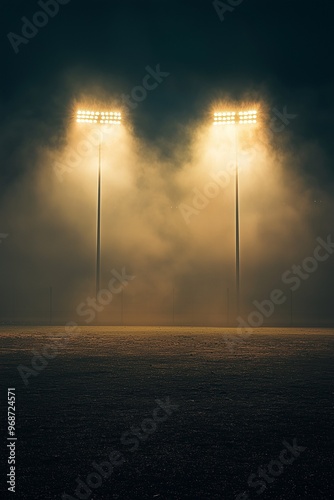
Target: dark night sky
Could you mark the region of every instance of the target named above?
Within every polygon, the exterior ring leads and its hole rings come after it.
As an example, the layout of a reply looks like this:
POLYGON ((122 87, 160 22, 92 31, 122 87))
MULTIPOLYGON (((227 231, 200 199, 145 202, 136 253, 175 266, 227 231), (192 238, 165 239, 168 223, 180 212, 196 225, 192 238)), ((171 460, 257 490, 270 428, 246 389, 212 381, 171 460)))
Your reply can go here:
MULTIPOLYGON (((20 45, 18 55, 14 52, 5 34, 11 31, 20 35, 22 24, 21 17, 26 16, 29 20, 39 8, 35 0, 1 2, 2 60, 1 129, 7 129, 2 140, 3 158, 1 170, 2 185, 26 166, 21 163, 13 151, 15 138, 15 147, 37 134, 48 143, 56 131, 60 132, 66 125, 73 101, 83 91, 88 91, 98 82, 106 97, 117 100, 123 92, 127 93, 142 80, 147 65, 154 66, 159 63, 162 70, 170 73, 170 77, 131 115, 137 134, 155 140, 178 131, 178 124, 186 123, 193 118, 202 119, 213 101, 227 94, 236 99, 241 98, 244 94, 265 95, 270 105, 282 109, 285 104, 290 112, 299 114, 293 125, 294 141, 314 141, 323 148, 326 160, 319 174, 326 182, 334 177, 331 128, 333 112, 333 65, 332 2, 245 0, 231 12, 226 13, 224 23, 220 20, 210 0, 102 1, 70 0, 27 45, 20 45), (8 124, 15 120, 17 129, 8 134, 8 124)), ((306 169, 317 171, 317 165, 305 165, 306 169)))

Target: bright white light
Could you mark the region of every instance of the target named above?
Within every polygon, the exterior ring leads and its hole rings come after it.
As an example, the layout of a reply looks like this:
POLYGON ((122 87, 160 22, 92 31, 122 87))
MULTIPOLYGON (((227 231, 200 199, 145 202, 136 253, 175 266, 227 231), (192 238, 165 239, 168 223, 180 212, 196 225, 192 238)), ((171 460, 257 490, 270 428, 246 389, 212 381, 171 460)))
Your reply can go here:
POLYGON ((107 112, 89 111, 77 110, 77 123, 81 123, 104 124, 110 124, 121 125, 121 112, 107 112))
POLYGON ((232 111, 216 112, 214 114, 214 125, 234 125, 238 123, 242 125, 249 124, 257 124, 257 111, 253 110, 243 111, 234 112, 236 111, 230 112, 232 111))

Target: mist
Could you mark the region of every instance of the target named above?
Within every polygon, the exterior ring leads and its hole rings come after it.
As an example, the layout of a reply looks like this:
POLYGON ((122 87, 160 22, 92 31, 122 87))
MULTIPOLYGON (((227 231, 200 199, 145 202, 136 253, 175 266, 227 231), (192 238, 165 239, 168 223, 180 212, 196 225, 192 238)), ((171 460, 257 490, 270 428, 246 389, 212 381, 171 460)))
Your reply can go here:
MULTIPOLYGON (((77 307, 89 297, 95 297, 96 223, 98 147, 99 137, 95 130, 76 124, 73 116, 79 102, 123 111, 123 125, 103 130, 102 159, 101 288, 107 288, 112 271, 125 269, 134 278, 98 316, 102 324, 168 324, 221 326, 235 323, 235 133, 228 128, 212 126, 212 113, 204 113, 200 120, 197 115, 178 124, 173 133, 155 137, 138 133, 138 123, 132 121, 135 111, 124 110, 118 101, 111 101, 102 85, 81 93, 67 110, 67 120, 52 126, 46 121, 36 119, 34 132, 15 149, 16 163, 24 166, 3 192, 1 207, 2 232, 9 234, 0 247, 2 276, 1 293, 1 316, 3 322, 21 323, 48 323, 50 319, 50 291, 52 287, 52 322, 58 325, 70 320, 85 324, 85 318, 78 316, 77 307), (99 95, 94 103, 89 102, 88 95, 99 95)), ((274 289, 283 289, 286 299, 265 322, 269 325, 298 324, 329 324, 333 321, 329 277, 334 269, 333 258, 320 263, 316 271, 302 280, 299 289, 292 293, 287 283, 282 284, 282 274, 312 255, 319 236, 325 240, 330 233, 334 199, 319 184, 315 176, 305 171, 305 164, 313 160, 325 171, 327 159, 317 144, 293 139, 288 127, 281 133, 273 133, 270 104, 253 96, 253 102, 261 113, 260 123, 252 128, 240 126, 238 147, 240 207, 241 316, 246 317, 254 308, 253 302, 266 300, 274 289)), ((17 130, 29 125, 29 112, 23 109, 20 120, 14 117, 8 129, 17 130)), ((232 107, 237 103, 225 99, 212 105, 212 111, 220 106, 232 107)), ((173 119, 169 115, 164 122, 165 131, 173 128, 173 119)), ((10 139, 5 133, 3 149, 10 139)), ((248 102, 250 96, 241 96, 241 101, 248 102)), ((80 83, 69 77, 72 85, 80 83)))

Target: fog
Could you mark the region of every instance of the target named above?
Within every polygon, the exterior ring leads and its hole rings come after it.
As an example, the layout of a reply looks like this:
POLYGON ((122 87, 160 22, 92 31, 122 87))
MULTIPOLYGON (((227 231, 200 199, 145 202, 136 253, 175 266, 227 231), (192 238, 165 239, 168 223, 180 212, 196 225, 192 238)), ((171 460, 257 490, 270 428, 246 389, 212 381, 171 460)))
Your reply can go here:
MULTIPOLYGON (((103 129, 102 159, 101 288, 107 288, 113 270, 135 276, 99 315, 99 322, 106 324, 139 324, 222 325, 235 324, 235 129, 213 126, 211 112, 179 125, 176 134, 156 141, 137 133, 130 112, 125 112, 122 126, 103 129)), ((50 287, 52 287, 52 323, 62 324, 70 320, 85 324, 85 317, 78 316, 78 305, 95 295, 97 173, 99 135, 90 128, 75 123, 74 114, 78 104, 74 102, 65 127, 39 127, 44 132, 17 146, 16 155, 25 166, 5 190, 1 202, 1 232, 9 235, 0 245, 2 282, 0 311, 3 322, 22 323, 48 323, 50 319, 50 287)), ((273 133, 271 112, 267 102, 258 100, 249 104, 261 112, 259 124, 253 127, 239 127, 238 153, 239 171, 241 296, 241 315, 245 318, 255 307, 253 302, 266 300, 274 289, 281 289, 287 298, 266 320, 266 324, 324 325, 333 323, 330 286, 334 265, 332 254, 304 279, 297 290, 291 292, 291 285, 281 282, 283 274, 313 255, 318 236, 326 240, 332 229, 333 199, 319 185, 315 174, 306 173, 305 163, 313 162, 326 169, 326 159, 317 144, 294 141, 288 127, 281 133, 273 133)), ((114 103, 98 100, 91 104, 86 98, 85 105, 109 108, 114 103)), ((221 106, 233 109, 234 102, 223 101, 212 105, 212 112, 221 106)), ((11 139, 14 133, 6 132, 2 144, 11 139)), ((17 125, 14 118, 7 129, 14 130, 17 125)))

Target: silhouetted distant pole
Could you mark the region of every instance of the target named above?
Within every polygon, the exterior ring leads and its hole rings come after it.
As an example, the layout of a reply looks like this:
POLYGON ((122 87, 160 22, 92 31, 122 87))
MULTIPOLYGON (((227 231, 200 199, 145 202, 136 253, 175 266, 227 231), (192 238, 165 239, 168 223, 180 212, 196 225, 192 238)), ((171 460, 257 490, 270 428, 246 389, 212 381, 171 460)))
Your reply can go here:
POLYGON ((98 171, 98 185, 97 208, 97 241, 96 264, 96 300, 100 289, 100 262, 101 252, 100 248, 101 240, 101 156, 102 142, 102 138, 100 139, 99 148, 98 171))
POLYGON ((240 244, 239 221, 239 173, 238 150, 238 124, 235 127, 235 166, 236 170, 235 185, 235 201, 236 205, 235 209, 236 221, 236 302, 237 318, 240 313, 240 244))
POLYGON ((175 292, 173 287, 172 294, 172 313, 173 327, 175 324, 175 292))
POLYGON ((15 310, 15 292, 13 292, 12 295, 12 320, 14 323, 16 311, 15 310))
POLYGON ((229 288, 227 288, 227 326, 229 326, 229 288))
POLYGON ((124 315, 123 317, 124 311, 124 289, 122 289, 121 298, 121 323, 123 327, 124 325, 124 315))
POLYGON ((53 307, 53 290, 52 285, 49 290, 49 309, 50 317, 49 315, 50 321, 50 325, 52 325, 53 307))
POLYGON ((292 293, 292 289, 290 292, 290 324, 291 328, 293 324, 293 308, 292 293))

